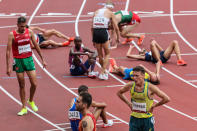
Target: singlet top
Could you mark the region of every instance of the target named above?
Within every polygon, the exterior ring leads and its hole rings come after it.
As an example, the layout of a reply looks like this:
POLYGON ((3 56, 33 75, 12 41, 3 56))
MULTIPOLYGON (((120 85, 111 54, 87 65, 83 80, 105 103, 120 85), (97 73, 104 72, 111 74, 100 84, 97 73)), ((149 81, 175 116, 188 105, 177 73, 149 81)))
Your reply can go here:
POLYGON ((76 110, 76 106, 75 101, 76 103, 76 98, 74 98, 74 102, 72 106, 69 110, 68 114, 69 120, 81 120, 82 118, 82 114, 78 111, 76 110))
POLYGON ((144 88, 145 89, 141 92, 136 92, 135 89, 135 81, 133 85, 134 86, 132 86, 130 91, 131 99, 132 107, 132 111, 131 116, 133 116, 137 118, 148 118, 152 116, 153 114, 150 112, 147 111, 152 107, 153 103, 153 99, 150 99, 148 95, 148 86, 149 82, 145 81, 144 88))
MULTIPOLYGON (((85 114, 87 115, 83 117, 90 116, 93 121, 94 125, 94 127, 92 131, 96 131, 96 120, 93 114, 87 113, 89 114, 85 114)), ((82 122, 83 121, 80 121, 79 126, 79 131, 83 131, 82 122)))
POLYGON ((125 11, 121 10, 116 12, 115 11, 115 15, 121 14, 121 21, 117 24, 126 23, 130 23, 132 19, 133 15, 134 14, 130 11, 125 11))
POLYGON ((13 32, 14 38, 14 40, 12 44, 13 57, 16 58, 26 58, 32 56, 32 52, 30 43, 31 41, 30 42, 29 30, 27 29, 24 30, 26 31, 22 34, 18 34, 15 29, 13 32))
POLYGON ((103 8, 99 9, 97 14, 98 15, 94 16, 93 21, 93 28, 108 28, 110 19, 105 17, 104 14, 104 13, 106 10, 106 8, 103 8))

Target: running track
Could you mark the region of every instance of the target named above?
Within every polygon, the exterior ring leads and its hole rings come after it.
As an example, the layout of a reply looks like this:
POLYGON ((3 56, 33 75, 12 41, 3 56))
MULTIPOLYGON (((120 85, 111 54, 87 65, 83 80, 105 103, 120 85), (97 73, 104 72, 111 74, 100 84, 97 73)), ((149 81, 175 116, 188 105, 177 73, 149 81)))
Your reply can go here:
MULTIPOLYGON (((90 18, 87 14, 103 6, 99 5, 105 0, 83 0, 65 2, 65 0, 48 1, 44 0, 35 0, 31 2, 19 0, 14 1, 8 0, 4 0, 0 3, 1 9, 1 13, 6 13, 0 15, 0 51, 2 52, 0 56, 1 61, 0 74, 0 100, 1 106, 0 110, 1 130, 11 131, 14 130, 19 131, 63 130, 70 130, 67 117, 68 104, 74 96, 76 92, 76 88, 81 84, 85 84, 91 87, 90 91, 95 101, 105 101, 108 105, 107 110, 109 119, 115 119, 115 125, 110 128, 104 129, 100 127, 101 121, 98 122, 98 130, 102 130, 117 131, 121 130, 128 131, 129 116, 130 112, 128 107, 116 96, 116 92, 126 81, 122 81, 121 77, 110 77, 108 81, 101 81, 97 79, 79 78, 68 77, 69 73, 67 61, 70 47, 54 49, 48 49, 42 50, 44 57, 48 64, 47 70, 43 71, 37 62, 36 63, 38 82, 38 88, 36 93, 35 100, 39 108, 38 114, 29 113, 22 118, 15 115, 20 110, 18 89, 18 85, 14 71, 9 79, 6 75, 5 54, 8 33, 15 28, 16 20, 17 16, 10 13, 26 13, 29 19, 29 24, 36 25, 47 29, 54 28, 69 36, 80 35, 83 39, 84 45, 93 49, 90 32, 90 18), (71 16, 47 16, 40 15, 50 13, 71 13, 71 16)), ((133 32, 147 33, 143 46, 148 49, 150 37, 155 37, 160 44, 165 48, 173 39, 177 39, 180 44, 183 59, 189 64, 185 67, 180 67, 176 66, 176 57, 172 56, 168 63, 164 65, 161 75, 162 82, 158 87, 168 94, 171 98, 171 102, 164 106, 158 108, 154 111, 156 123, 155 130, 164 131, 173 131, 177 130, 182 131, 193 131, 197 130, 197 126, 195 117, 197 117, 196 95, 197 85, 195 81, 197 74, 195 57, 197 52, 197 47, 195 39, 196 30, 195 29, 197 20, 196 1, 192 0, 186 3, 182 4, 177 0, 158 1, 154 0, 145 1, 143 0, 114 0, 117 6, 114 10, 125 9, 137 11, 142 11, 138 14, 142 17, 142 22, 138 28, 133 32), (163 11, 162 14, 146 13, 154 11, 163 11)), ((154 71, 155 64, 131 60, 124 58, 129 45, 121 45, 119 48, 111 51, 111 57, 116 57, 118 65, 128 66, 132 67, 141 63, 154 71)), ((29 83, 27 78, 26 85, 29 92, 29 83)), ((36 53, 34 58, 39 58, 36 53)), ((95 70, 101 70, 97 66, 95 70)), ((53 38, 56 40, 61 41, 60 39, 53 38)), ((27 92, 27 96, 30 94, 27 92)))

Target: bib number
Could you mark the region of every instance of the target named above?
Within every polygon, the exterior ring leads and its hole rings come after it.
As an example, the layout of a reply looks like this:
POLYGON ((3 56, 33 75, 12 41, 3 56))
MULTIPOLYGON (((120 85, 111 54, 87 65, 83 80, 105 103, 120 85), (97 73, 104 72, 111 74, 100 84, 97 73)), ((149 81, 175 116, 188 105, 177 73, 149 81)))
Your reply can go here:
POLYGON ((132 110, 141 111, 146 112, 146 103, 138 103, 133 101, 132 104, 132 110))
POLYGON ((28 45, 18 46, 18 50, 19 54, 30 52, 31 52, 31 49, 30 44, 26 44, 28 45))
POLYGON ((68 115, 70 120, 73 120, 80 119, 80 115, 79 111, 69 111, 68 115))
POLYGON ((129 12, 127 11, 121 11, 122 15, 129 15, 129 12))

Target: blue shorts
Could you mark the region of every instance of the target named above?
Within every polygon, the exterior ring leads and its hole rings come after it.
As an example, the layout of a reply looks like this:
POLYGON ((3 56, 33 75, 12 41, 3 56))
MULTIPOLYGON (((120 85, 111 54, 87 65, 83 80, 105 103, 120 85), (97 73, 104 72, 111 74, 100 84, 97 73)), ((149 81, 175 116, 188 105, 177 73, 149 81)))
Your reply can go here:
POLYGON ((70 124, 71 124, 72 131, 78 131, 79 125, 80 120, 70 120, 70 124))
POLYGON ((46 41, 42 34, 37 34, 38 38, 39 42, 38 40, 39 45, 44 41, 46 41))
POLYGON ((133 72, 133 68, 126 68, 124 71, 124 75, 123 79, 126 80, 131 80, 130 73, 132 70, 133 72))
MULTIPOLYGON (((146 54, 145 52, 145 61, 150 61, 154 63, 157 63, 157 60, 151 55, 147 52, 146 54)), ((164 52, 166 51, 161 51, 160 54, 160 58, 162 62, 162 63, 166 63, 168 60, 168 59, 164 57, 164 52)))
MULTIPOLYGON (((81 67, 79 66, 71 65, 70 70, 71 75, 84 75, 86 71, 81 67), (72 68, 72 66, 73 66, 73 67, 72 68)), ((86 68, 87 69, 91 68, 90 67, 89 61, 87 59, 85 63, 84 64, 84 65, 86 68)))

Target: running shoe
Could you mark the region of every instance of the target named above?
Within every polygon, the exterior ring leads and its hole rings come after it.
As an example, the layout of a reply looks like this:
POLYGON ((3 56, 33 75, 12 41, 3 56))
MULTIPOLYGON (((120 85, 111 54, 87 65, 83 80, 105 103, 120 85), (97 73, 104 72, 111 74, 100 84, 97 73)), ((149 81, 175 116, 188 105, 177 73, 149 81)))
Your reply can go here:
POLYGON ((133 41, 133 38, 126 38, 126 40, 121 43, 124 44, 125 44, 129 42, 133 41))
POLYGON ((145 35, 141 35, 139 39, 138 40, 137 44, 140 45, 141 45, 145 37, 145 35))
POLYGON ((67 41, 61 44, 64 46, 66 46, 70 45, 70 41, 67 41))
POLYGON ((99 79, 104 80, 108 80, 108 74, 100 74, 99 77, 99 79))
POLYGON ((112 66, 113 68, 116 64, 117 66, 117 64, 114 58, 110 58, 110 63, 112 66))
POLYGON ((104 123, 102 127, 105 128, 109 127, 113 125, 113 120, 108 120, 107 124, 104 123))
POLYGON ((74 37, 70 37, 68 41, 71 42, 74 40, 74 37))
POLYGON ((31 107, 33 111, 37 112, 38 111, 38 107, 36 106, 34 101, 30 102, 28 99, 28 103, 31 107))
POLYGON ((178 60, 177 63, 178 66, 186 66, 187 64, 183 59, 182 60, 178 60))
POLYGON ((27 108, 22 108, 20 112, 17 113, 18 116, 22 116, 26 114, 27 114, 27 108))
POLYGON ((90 72, 89 71, 88 76, 90 78, 96 78, 98 76, 98 72, 92 72, 94 71, 90 72))

